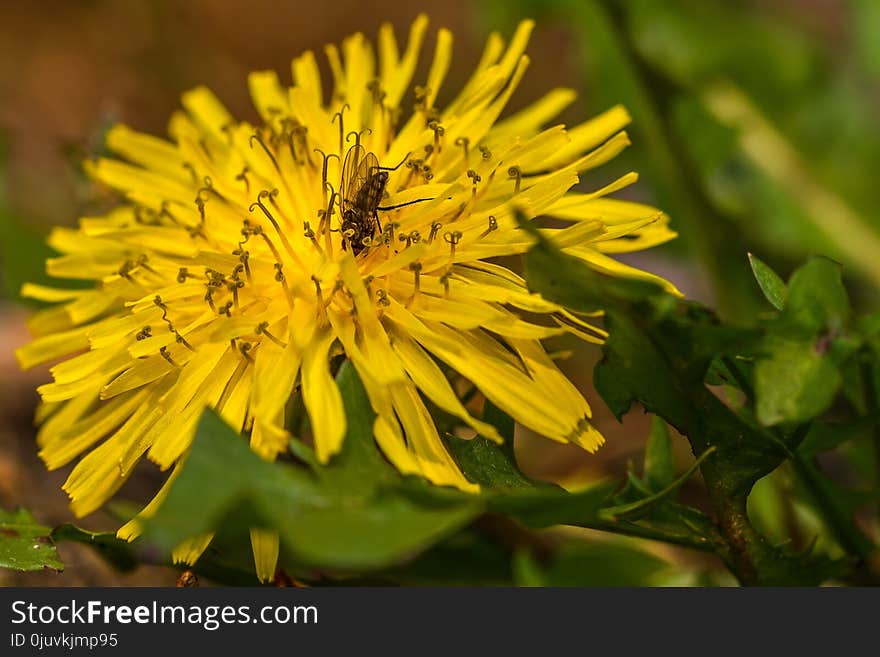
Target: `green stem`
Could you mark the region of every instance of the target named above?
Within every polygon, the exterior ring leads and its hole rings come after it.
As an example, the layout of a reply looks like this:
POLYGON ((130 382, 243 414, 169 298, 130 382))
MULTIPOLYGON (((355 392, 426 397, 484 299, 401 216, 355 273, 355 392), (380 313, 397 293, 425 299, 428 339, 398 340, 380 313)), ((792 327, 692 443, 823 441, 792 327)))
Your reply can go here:
POLYGON ((804 573, 792 559, 773 546, 752 525, 747 513, 747 492, 732 493, 725 484, 725 476, 721 468, 717 468, 710 460, 703 465, 702 471, 720 533, 724 540, 726 551, 719 553, 731 571, 744 586, 785 586, 811 584, 808 573, 804 573))
POLYGON ((587 528, 622 535, 648 539, 689 548, 713 554, 719 554, 719 540, 715 538, 686 534, 673 533, 628 522, 601 521, 601 519, 591 523, 579 525, 587 528))
POLYGON ((716 498, 716 507, 720 529, 725 538, 729 551, 728 559, 730 568, 737 576, 742 584, 747 586, 760 585, 788 585, 800 583, 800 579, 790 571, 787 560, 780 559, 776 549, 769 545, 765 537, 758 533, 748 518, 745 500, 733 500, 726 498, 720 500, 716 498))
MULTIPOLYGON (((859 529, 846 511, 838 506, 822 484, 815 465, 809 463, 796 449, 806 436, 810 428, 810 422, 797 426, 787 440, 779 436, 777 432, 767 431, 767 436, 783 449, 791 462, 796 475, 807 490, 824 522, 844 549, 849 553, 857 556, 863 568, 868 562, 873 548, 871 543, 859 529)), ((735 378, 743 391, 750 400, 754 400, 754 391, 750 383, 738 369, 732 359, 725 357, 723 361, 735 378)), ((874 439, 875 451, 878 461, 878 476, 880 476, 880 424, 874 423, 874 439)), ((873 392, 873 378, 865 378, 865 384, 870 413, 872 400, 876 409, 876 396, 873 392)))

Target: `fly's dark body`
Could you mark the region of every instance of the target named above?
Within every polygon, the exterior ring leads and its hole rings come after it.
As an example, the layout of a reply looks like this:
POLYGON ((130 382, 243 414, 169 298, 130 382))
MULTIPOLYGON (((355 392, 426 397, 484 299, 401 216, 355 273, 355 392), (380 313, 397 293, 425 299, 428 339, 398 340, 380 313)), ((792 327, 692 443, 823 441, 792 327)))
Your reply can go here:
POLYGON ((348 150, 343 164, 341 189, 342 199, 342 220, 340 228, 343 235, 343 248, 349 243, 353 252, 356 256, 371 242, 379 225, 378 214, 389 176, 388 170, 380 167, 376 155, 366 151, 363 146, 357 145, 348 150))
POLYGON ((380 166, 376 155, 358 144, 348 150, 343 163, 341 185, 342 220, 340 227, 343 237, 343 248, 351 247, 355 257, 371 244, 377 230, 382 231, 377 212, 392 210, 431 199, 419 199, 387 207, 380 206, 389 178, 389 172, 396 170, 405 162, 406 158, 394 167, 384 167, 380 166))

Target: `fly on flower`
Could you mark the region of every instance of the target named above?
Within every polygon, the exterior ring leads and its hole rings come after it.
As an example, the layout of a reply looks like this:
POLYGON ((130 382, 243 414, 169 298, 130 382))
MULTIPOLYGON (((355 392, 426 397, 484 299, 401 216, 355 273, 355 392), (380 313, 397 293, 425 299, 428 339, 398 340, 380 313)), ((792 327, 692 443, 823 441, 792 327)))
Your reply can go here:
POLYGON ((347 150, 343 165, 341 183, 342 222, 340 227, 343 237, 343 249, 350 245, 355 256, 368 247, 372 245, 377 227, 382 230, 378 217, 378 211, 389 211, 432 199, 418 199, 387 207, 380 207, 381 200, 385 194, 390 172, 398 170, 407 160, 409 155, 394 167, 383 167, 379 165, 378 159, 373 152, 367 152, 363 146, 358 143, 347 150))

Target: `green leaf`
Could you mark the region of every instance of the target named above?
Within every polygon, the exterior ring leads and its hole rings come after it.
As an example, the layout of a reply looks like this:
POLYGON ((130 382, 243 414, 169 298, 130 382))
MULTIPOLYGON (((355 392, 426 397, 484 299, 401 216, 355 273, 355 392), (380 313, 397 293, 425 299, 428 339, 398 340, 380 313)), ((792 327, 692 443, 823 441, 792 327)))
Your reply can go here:
MULTIPOLYGON (((537 234, 535 246, 526 254, 526 280, 531 290, 556 303, 578 304, 580 295, 603 305, 609 337, 603 346, 603 358, 594 371, 595 388, 619 418, 637 401, 645 410, 661 417, 689 440, 697 457, 714 448, 714 454, 703 462, 700 468, 716 513, 734 523, 719 527, 721 540, 712 543, 742 582, 771 584, 815 582, 817 575, 805 566, 806 561, 783 552, 764 541, 749 522, 745 512, 747 496, 756 481, 778 467, 790 453, 780 439, 721 401, 703 383, 710 365, 719 355, 738 356, 746 346, 754 347, 755 333, 725 326, 707 309, 663 295, 651 295, 640 298, 624 294, 614 283, 603 289, 586 264, 576 262, 537 234), (750 565, 746 568, 739 567, 743 561, 750 565)), ((632 532, 644 531, 645 527, 637 526, 632 532)), ((688 534, 680 540, 691 544, 688 534)))
POLYGON ((780 469, 761 479, 756 483, 749 495, 747 503, 748 515, 759 531, 770 540, 777 544, 784 544, 788 538, 788 532, 786 514, 791 514, 791 498, 785 494, 779 475, 785 471, 780 469))
POLYGON ((93 549, 108 563, 117 570, 123 572, 133 570, 138 564, 138 558, 131 544, 116 537, 114 533, 93 532, 82 529, 71 524, 63 524, 53 530, 50 535, 55 544, 66 541, 87 545, 93 549))
POLYGON ((847 294, 842 282, 840 265, 824 257, 814 257, 794 272, 789 282, 784 311, 779 318, 789 326, 816 334, 822 332, 836 332, 842 328, 849 315, 849 303, 847 294))
POLYGON ((824 354, 817 352, 816 346, 810 341, 770 338, 766 343, 772 355, 757 362, 755 370, 756 416, 763 425, 770 426, 785 422, 803 422, 819 415, 829 407, 841 385, 841 376, 838 370, 824 354))
POLYGON ((563 547, 543 570, 531 555, 521 556, 515 563, 515 571, 520 586, 646 586, 652 584, 656 576, 670 567, 667 562, 649 553, 619 541, 605 543, 572 543, 563 547))
POLYGON ((811 423, 808 433, 796 451, 806 457, 811 457, 818 453, 835 449, 859 436, 868 433, 876 420, 872 418, 863 418, 854 422, 815 422, 811 423))
POLYGON ((494 425, 504 440, 502 446, 480 436, 467 440, 448 435, 444 439, 447 447, 468 479, 483 486, 495 489, 545 487, 557 488, 554 485, 527 477, 518 468, 514 451, 514 441, 515 423, 513 419, 486 399, 484 403, 483 421, 494 425))
POLYGON ((786 293, 786 286, 781 277, 766 264, 751 253, 748 254, 750 264, 756 280, 766 299, 778 310, 782 310, 784 306, 786 293))
POLYGON ((31 571, 49 568, 60 571, 65 567, 59 558, 48 527, 38 524, 30 512, 24 509, 19 509, 11 512, 0 510, 0 567, 23 571, 31 571))
POLYGON ((374 576, 390 583, 409 586, 495 586, 512 584, 510 557, 510 548, 494 536, 471 528, 467 528, 439 542, 412 561, 388 570, 377 572, 374 576))
POLYGON ((506 449, 508 444, 501 446, 480 436, 467 440, 448 435, 444 440, 449 450, 461 469, 471 481, 484 487, 495 488, 529 488, 542 485, 551 485, 528 478, 518 469, 511 450, 506 449))
POLYGON ((469 441, 447 436, 446 443, 465 475, 482 487, 481 497, 490 511, 512 516, 527 526, 537 528, 560 524, 591 526, 598 520, 599 511, 606 502, 613 488, 612 482, 600 482, 584 490, 570 493, 555 484, 526 477, 518 468, 513 447, 514 421, 503 412, 487 401, 484 411, 484 420, 494 425, 505 440, 503 446, 478 436, 469 441))
POLYGON ((337 384, 343 399, 347 425, 347 432, 340 452, 333 457, 329 466, 315 469, 318 477, 329 487, 337 491, 348 491, 364 493, 382 484, 395 483, 401 479, 396 469, 388 462, 377 448, 373 436, 373 430, 375 415, 361 381, 351 363, 346 361, 339 370, 337 377, 337 384))
POLYGON ((659 491, 671 484, 675 478, 675 467, 672 443, 666 423, 658 417, 653 417, 644 459, 643 478, 651 490, 659 491))
POLYGON ((599 519, 599 512, 606 503, 614 488, 613 482, 600 482, 584 490, 570 493, 559 487, 545 487, 499 493, 485 492, 484 498, 490 511, 512 516, 528 527, 541 528, 560 524, 590 527, 595 526, 599 519))
POLYGON ((830 406, 841 386, 842 378, 839 368, 858 350, 858 341, 842 334, 849 317, 849 302, 841 280, 840 266, 825 258, 818 257, 810 260, 793 274, 789 283, 784 308, 777 319, 768 324, 766 337, 760 349, 763 353, 755 365, 756 417, 766 426, 789 422, 802 422, 818 416, 830 406))
MULTIPOLYGON (((184 539, 216 529, 228 518, 235 518, 243 531, 250 525, 278 529, 285 558, 294 564, 328 570, 351 571, 381 568, 406 560, 472 520, 483 509, 478 497, 438 488, 438 495, 411 495, 393 470, 383 460, 372 440, 372 422, 349 422, 345 451, 314 476, 310 470, 281 463, 267 463, 254 454, 239 436, 212 412, 204 413, 189 456, 156 516, 146 521, 144 537, 170 549, 184 539)), ((339 381, 347 411, 363 420, 368 403, 361 386, 348 377, 356 377, 351 366, 344 366, 339 381)))
POLYGON ((529 478, 519 471, 512 453, 501 446, 480 437, 469 440, 465 440, 449 437, 447 443, 464 473, 470 480, 481 484, 482 491, 479 497, 489 511, 512 516, 527 526, 537 528, 560 524, 591 526, 598 520, 599 511, 606 502, 614 487, 612 482, 601 482, 581 491, 569 492, 554 484, 529 478))
POLYGON ((524 549, 521 549, 514 553, 512 561, 512 567, 514 579, 517 586, 524 587, 543 587, 547 586, 547 581, 542 568, 529 551, 524 549))
POLYGON ((702 462, 716 451, 716 447, 712 446, 705 450, 690 468, 677 479, 670 483, 666 488, 651 496, 629 503, 603 508, 600 515, 603 519, 614 520, 635 520, 644 516, 656 506, 665 500, 681 487, 699 467, 702 462))

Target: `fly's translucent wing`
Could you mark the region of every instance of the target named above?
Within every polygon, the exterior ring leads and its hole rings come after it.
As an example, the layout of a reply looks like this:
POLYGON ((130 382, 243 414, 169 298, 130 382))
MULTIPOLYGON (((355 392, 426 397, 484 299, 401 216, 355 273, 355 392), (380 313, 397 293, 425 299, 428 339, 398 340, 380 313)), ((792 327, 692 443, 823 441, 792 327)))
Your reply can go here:
POLYGON ((353 203, 366 214, 374 214, 377 208, 384 188, 384 184, 379 173, 379 164, 376 155, 368 151, 359 161, 357 178, 360 184, 354 191, 353 203))
POLYGON ((362 168, 362 164, 365 159, 367 154, 365 148, 360 145, 355 145, 348 150, 345 156, 342 169, 342 174, 339 192, 342 198, 343 204, 343 208, 347 209, 356 204, 357 195, 366 182, 367 178, 366 173, 367 170, 362 168))

